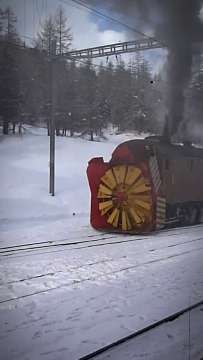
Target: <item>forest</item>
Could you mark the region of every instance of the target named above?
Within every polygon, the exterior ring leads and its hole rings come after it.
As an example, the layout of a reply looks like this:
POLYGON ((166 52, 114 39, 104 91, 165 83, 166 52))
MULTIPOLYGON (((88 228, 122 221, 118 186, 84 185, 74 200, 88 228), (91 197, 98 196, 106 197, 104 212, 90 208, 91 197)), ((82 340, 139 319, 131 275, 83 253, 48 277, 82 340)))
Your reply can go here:
MULTIPOLYGON (((162 132, 167 101, 167 83, 164 74, 166 70, 166 64, 160 73, 154 73, 153 68, 145 58, 143 52, 138 52, 132 55, 127 63, 120 57, 113 62, 109 59, 105 59, 99 64, 92 63, 91 59, 84 60, 73 60, 63 55, 72 50, 72 42, 74 37, 63 7, 59 6, 55 14, 49 15, 43 22, 36 38, 28 43, 23 42, 17 31, 17 19, 13 11, 10 7, 4 10, 0 9, 0 113, 0 120, 3 134, 8 135, 17 132, 21 133, 24 124, 47 127, 47 134, 49 134, 51 111, 54 115, 56 135, 61 136, 88 135, 89 140, 94 140, 95 135, 102 136, 104 129, 111 124, 118 132, 130 131, 145 132, 158 134, 162 132), (53 57, 53 44, 55 44, 55 57, 53 57)), ((188 87, 185 91, 187 100, 185 109, 187 121, 187 126, 191 126, 190 118, 201 124, 203 89, 203 70, 201 53, 194 60, 192 78, 188 87)))

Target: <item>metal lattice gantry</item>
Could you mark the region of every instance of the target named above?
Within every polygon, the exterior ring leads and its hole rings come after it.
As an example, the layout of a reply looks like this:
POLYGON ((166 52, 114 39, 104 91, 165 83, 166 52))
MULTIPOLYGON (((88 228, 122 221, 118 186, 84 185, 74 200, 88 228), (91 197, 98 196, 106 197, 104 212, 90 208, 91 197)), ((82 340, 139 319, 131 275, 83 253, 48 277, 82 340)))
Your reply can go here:
POLYGON ((113 44, 89 48, 78 50, 71 51, 63 54, 63 56, 65 56, 72 59, 81 59, 94 58, 106 56, 107 57, 113 55, 117 55, 125 53, 129 53, 139 51, 154 49, 162 48, 166 46, 165 45, 159 41, 153 38, 148 38, 150 39, 142 39, 131 41, 125 42, 121 42, 113 44))

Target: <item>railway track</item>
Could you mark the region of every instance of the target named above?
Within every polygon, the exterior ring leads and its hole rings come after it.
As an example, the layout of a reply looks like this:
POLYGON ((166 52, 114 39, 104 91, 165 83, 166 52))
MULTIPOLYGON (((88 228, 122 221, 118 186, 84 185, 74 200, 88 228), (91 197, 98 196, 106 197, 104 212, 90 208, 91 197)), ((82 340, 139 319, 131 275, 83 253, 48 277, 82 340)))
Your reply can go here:
MULTIPOLYGON (((46 241, 33 243, 23 244, 5 247, 0 247, 0 257, 5 257, 24 254, 25 255, 31 253, 47 253, 43 251, 49 249, 56 251, 61 248, 70 248, 71 250, 75 250, 89 248, 94 247, 105 246, 114 244, 118 244, 130 242, 141 241, 145 240, 149 238, 149 236, 154 237, 157 235, 152 233, 152 234, 144 236, 138 235, 122 235, 120 234, 118 239, 118 234, 106 233, 105 236, 101 236, 101 234, 96 235, 92 235, 82 236, 86 239, 88 238, 88 240, 79 240, 83 237, 78 237, 75 241, 64 239, 56 241, 46 241)), ((185 228, 181 228, 181 232, 178 228, 176 231, 164 230, 158 234, 161 237, 169 237, 171 236, 185 234, 185 228)), ((203 226, 201 225, 195 228, 201 230, 199 231, 203 231, 203 226)), ((186 242, 201 240, 201 238, 191 240, 186 242)))
POLYGON ((112 350, 119 346, 128 342, 133 339, 135 339, 139 336, 155 329, 168 322, 171 322, 177 319, 183 315, 189 312, 202 306, 203 304, 203 300, 200 301, 195 303, 194 304, 184 308, 166 317, 162 318, 162 319, 151 324, 126 336, 121 338, 116 341, 98 349, 95 351, 79 358, 79 360, 87 360, 100 358, 101 353, 102 355, 106 354, 107 356, 108 351, 112 350))
MULTIPOLYGON (((24 253, 36 251, 40 250, 53 249, 63 247, 71 247, 71 249, 78 249, 91 247, 96 246, 100 246, 112 244, 139 240, 139 238, 133 239, 132 238, 132 237, 125 240, 117 240, 109 242, 108 240, 111 239, 116 239, 116 238, 115 234, 114 236, 107 236, 101 237, 97 239, 92 240, 76 241, 71 241, 67 239, 67 241, 47 241, 46 243, 42 244, 37 244, 33 243, 28 246, 26 244, 24 245, 19 245, 15 247, 4 248, 0 248, 0 256, 10 256, 14 254, 18 254, 22 252, 24 253), (104 243, 100 243, 101 241, 105 241, 104 243), (80 247, 72 247, 76 245, 80 247), (86 245, 84 246, 80 246, 84 244, 86 245)), ((147 238, 145 238, 140 239, 143 240, 147 238)))
MULTIPOLYGON (((88 276, 84 278, 79 280, 75 280, 55 286, 26 294, 17 297, 13 297, 6 299, 0 301, 0 304, 3 304, 9 302, 18 300, 48 292, 63 288, 69 287, 75 285, 79 285, 82 283, 90 281, 95 281, 103 277, 111 276, 119 273, 131 270, 135 270, 137 268, 160 262, 167 261, 170 259, 176 258, 180 256, 186 255, 191 253, 203 250, 203 246, 195 249, 187 250, 180 253, 174 254, 156 259, 154 259, 141 263, 134 265, 123 267, 119 269, 108 272, 103 272, 96 276, 88 276)), ((24 281, 33 280, 37 278, 49 276, 54 275, 58 273, 64 273, 62 274, 73 272, 86 266, 96 265, 105 261, 100 261, 75 267, 68 271, 57 271, 53 273, 49 273, 43 274, 37 276, 24 279, 20 279, 16 281, 9 282, 9 285, 19 282, 20 283, 24 281)), ((1 285, 7 285, 8 283, 5 283, 1 285)), ((203 240, 203 238, 200 239, 203 240)))

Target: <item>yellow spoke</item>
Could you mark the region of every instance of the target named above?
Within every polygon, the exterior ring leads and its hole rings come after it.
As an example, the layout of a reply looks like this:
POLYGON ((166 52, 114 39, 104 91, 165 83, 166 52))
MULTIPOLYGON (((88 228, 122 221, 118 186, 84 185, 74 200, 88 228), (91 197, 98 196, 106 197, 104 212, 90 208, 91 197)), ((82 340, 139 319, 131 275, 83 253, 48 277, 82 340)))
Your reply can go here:
POLYGON ((136 194, 143 193, 149 191, 150 191, 150 190, 149 186, 144 183, 144 184, 139 185, 139 186, 133 188, 131 193, 136 194))
POLYGON ((118 184, 124 183, 125 176, 126 172, 126 166, 122 165, 123 166, 119 166, 113 167, 113 172, 114 172, 117 183, 118 184))
POLYGON ((99 196, 103 194, 106 195, 112 195, 112 190, 109 189, 109 188, 102 184, 100 184, 98 194, 99 196))
POLYGON ((137 206, 138 205, 143 208, 149 211, 151 208, 151 204, 147 202, 140 200, 139 201, 136 197, 135 199, 134 202, 137 206))
MULTIPOLYGON (((144 194, 137 194, 136 196, 136 200, 141 200, 145 202, 147 202, 151 204, 151 196, 147 194, 148 195, 144 194)), ((135 199, 134 195, 133 198, 134 199, 135 199)), ((131 194, 130 195, 131 197, 131 194)))
POLYGON ((138 225, 142 223, 142 218, 138 216, 138 215, 135 210, 136 209, 130 208, 129 210, 132 217, 136 224, 138 224, 138 225))
POLYGON ((108 199, 112 198, 112 193, 111 195, 109 194, 105 194, 99 190, 98 193, 97 198, 100 199, 108 199))
POLYGON ((109 223, 115 227, 119 226, 118 225, 119 215, 119 210, 116 208, 115 208, 109 217, 107 221, 109 223))
POLYGON ((109 187, 109 188, 113 190, 116 186, 117 185, 116 182, 115 177, 114 177, 112 169, 109 169, 101 179, 103 183, 109 187))
POLYGON ((131 230, 132 228, 130 220, 128 214, 127 215, 127 224, 128 230, 131 230))
POLYGON ((99 203, 99 210, 101 211, 101 215, 103 215, 107 213, 113 206, 113 202, 110 200, 111 201, 107 201, 99 203))
POLYGON ((130 185, 132 185, 140 175, 141 173, 140 169, 137 168, 133 166, 128 166, 127 175, 126 174, 125 184, 130 185))
POLYGON ((122 210, 122 230, 127 231, 125 230, 130 230, 132 228, 127 212, 124 210, 122 210))
POLYGON ((113 226, 117 228, 118 226, 118 224, 120 212, 119 209, 112 224, 113 226))
POLYGON ((147 193, 141 194, 137 194, 135 195, 130 193, 129 195, 128 193, 128 204, 134 206, 132 205, 136 204, 137 199, 138 201, 142 201, 147 203, 151 205, 152 202, 151 199, 150 195, 144 195, 147 193))
POLYGON ((141 185, 145 184, 146 186, 147 184, 143 176, 140 178, 134 183, 129 187, 127 191, 129 192, 127 193, 132 192, 134 192, 132 191, 141 185))
POLYGON ((144 222, 146 217, 148 217, 149 213, 145 211, 147 210, 143 209, 142 209, 138 207, 134 207, 134 209, 137 215, 141 220, 141 222, 144 222))

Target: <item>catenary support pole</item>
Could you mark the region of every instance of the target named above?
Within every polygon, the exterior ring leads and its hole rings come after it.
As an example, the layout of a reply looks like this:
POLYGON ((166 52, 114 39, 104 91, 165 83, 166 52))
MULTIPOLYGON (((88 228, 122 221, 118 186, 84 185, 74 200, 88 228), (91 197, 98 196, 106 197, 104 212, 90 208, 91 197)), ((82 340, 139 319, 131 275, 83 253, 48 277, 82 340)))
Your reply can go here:
POLYGON ((52 39, 50 46, 49 67, 50 65, 50 130, 50 157, 49 166, 50 170, 49 177, 49 192, 53 197, 55 194, 55 104, 54 106, 55 100, 55 93, 54 89, 55 89, 54 75, 56 48, 56 41, 52 39))

